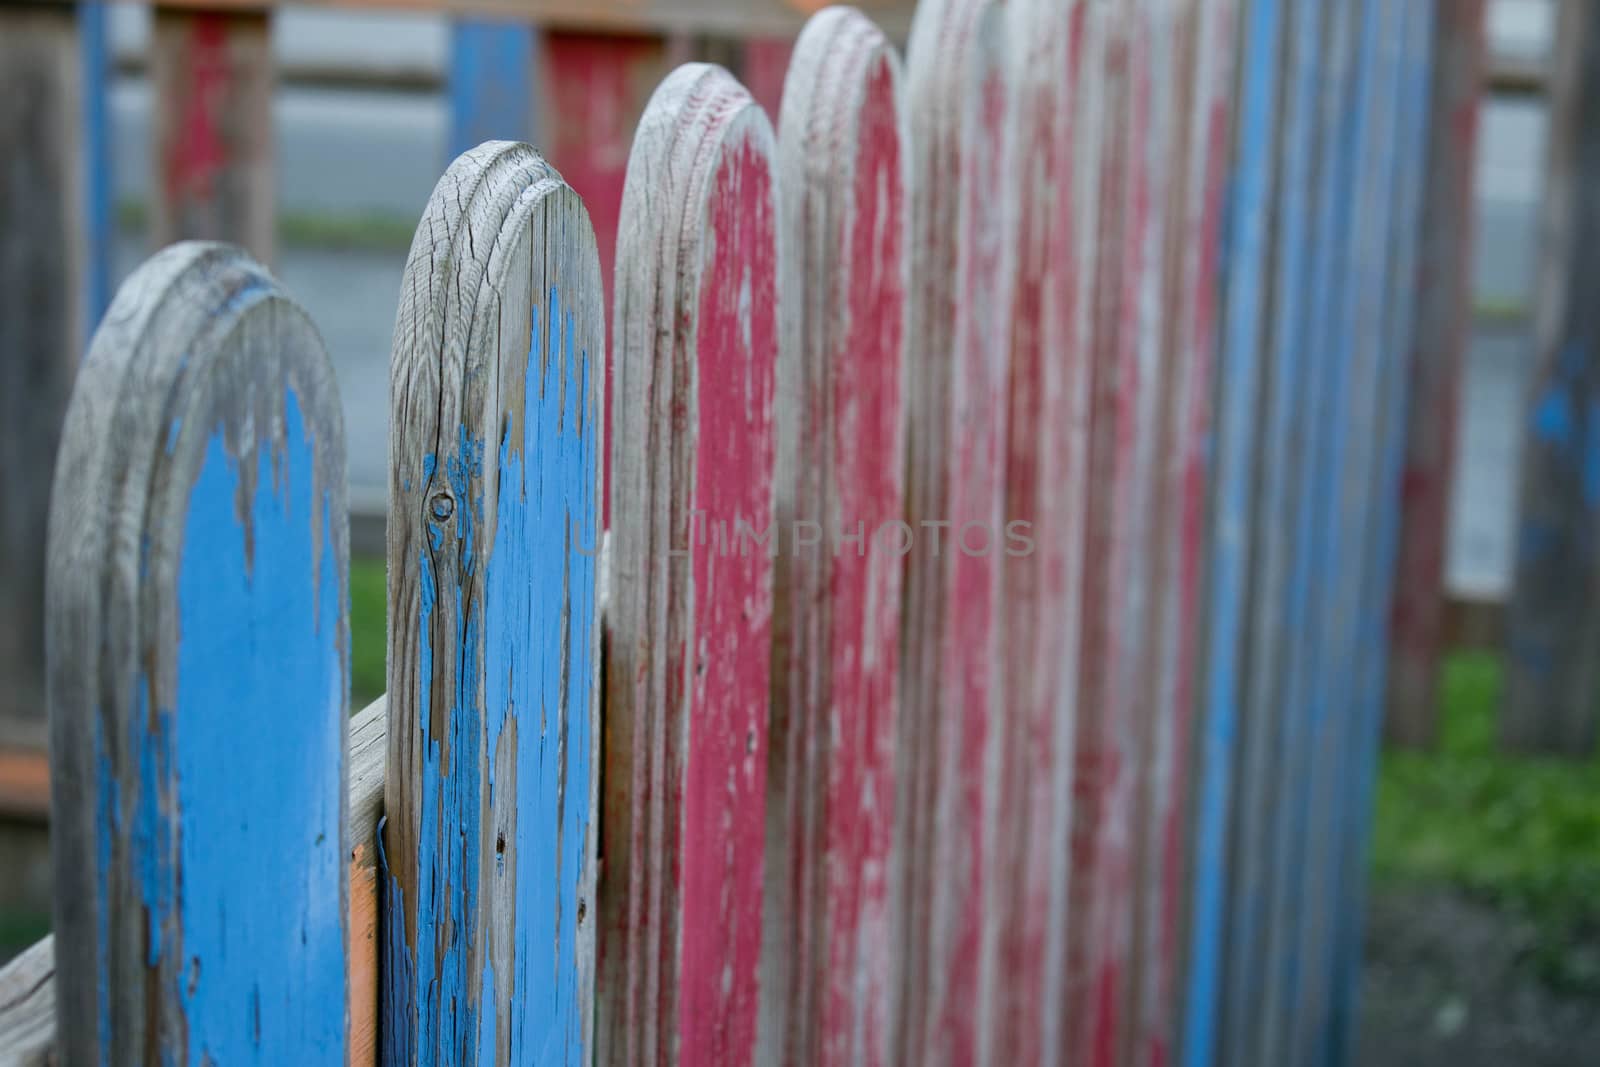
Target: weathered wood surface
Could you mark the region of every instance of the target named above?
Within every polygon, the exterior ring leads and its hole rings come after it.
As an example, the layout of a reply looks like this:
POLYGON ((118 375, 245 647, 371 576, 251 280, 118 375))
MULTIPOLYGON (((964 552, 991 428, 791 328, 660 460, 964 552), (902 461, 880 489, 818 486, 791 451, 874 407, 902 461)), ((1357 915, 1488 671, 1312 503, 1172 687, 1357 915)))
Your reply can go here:
POLYGON ((1593 753, 1600 719, 1600 561, 1600 317, 1592 295, 1600 275, 1600 206, 1592 192, 1600 178, 1600 114, 1592 104, 1600 93, 1600 5, 1564 4, 1560 9, 1550 94, 1549 154, 1541 231, 1541 258, 1534 328, 1536 361, 1528 398, 1513 584, 1506 634, 1507 673, 1499 736, 1508 749, 1586 756, 1593 753))
MULTIPOLYGON (((525 21, 547 28, 612 33, 633 33, 657 31, 712 32, 734 37, 796 33, 817 4, 798 0, 570 0, 168 0, 163 6, 178 9, 231 12, 307 4, 356 11, 408 11, 456 14, 525 21)), ((902 40, 911 22, 916 0, 862 0, 856 5, 895 38, 902 40)), ((48 0, 64 4, 69 0, 48 0)))
POLYGON ((348 870, 344 852, 349 647, 343 426, 330 365, 312 324, 261 267, 229 246, 187 242, 154 256, 124 284, 89 350, 65 422, 50 521, 47 622, 56 888, 55 924, 61 1052, 68 1062, 143 1062, 154 1059, 274 1063, 345 1058, 348 870))
POLYGON ((1427 187, 1423 204, 1421 262, 1412 299, 1416 305, 1416 337, 1399 339, 1410 347, 1401 537, 1391 616, 1392 640, 1386 723, 1388 739, 1403 745, 1430 746, 1436 738, 1438 684, 1444 648, 1446 601, 1444 575, 1463 363, 1471 319, 1476 159, 1484 74, 1487 67, 1486 3, 1482 0, 1456 0, 1438 6, 1427 144, 1427 187))
POLYGON ((389 748, 384 845, 389 878, 385 956, 384 1058, 395 1063, 522 1063, 539 1054, 584 1059, 592 1041, 593 961, 599 670, 597 587, 602 298, 593 235, 580 199, 530 147, 490 141, 460 157, 441 178, 414 239, 396 322, 391 378, 389 573, 389 748))
POLYGON ((1289 516, 1287 465, 1301 380, 1299 348, 1280 348, 1283 321, 1294 322, 1303 285, 1305 210, 1319 66, 1311 49, 1322 29, 1316 0, 1249 0, 1242 8, 1229 178, 1236 207, 1230 214, 1218 337, 1219 369, 1214 397, 1206 633, 1190 875, 1193 884, 1181 1058, 1186 1067, 1245 1061, 1234 1007, 1258 956, 1258 917, 1265 865, 1260 844, 1274 737, 1278 712, 1256 713, 1252 685, 1268 686, 1264 672, 1275 667, 1254 654, 1274 628, 1255 621, 1282 603, 1268 574, 1288 542, 1264 516, 1289 516), (1285 50, 1289 52, 1287 92, 1279 88, 1285 50))
POLYGON ((8 963, 0 972, 0 1051, 9 1067, 42 1067, 55 1061, 55 984, 54 939, 46 937, 8 963))
POLYGON ((155 104, 153 122, 151 238, 158 247, 183 238, 223 240, 242 245, 263 262, 271 262, 275 249, 275 170, 272 101, 274 77, 269 14, 259 10, 197 10, 158 6, 154 12, 150 49, 150 76, 155 104))
POLYGON ((1229 1006, 1244 1063, 1280 1064, 1292 1030, 1300 976, 1299 932, 1308 842, 1312 768, 1323 759, 1316 746, 1328 743, 1329 724, 1317 722, 1321 685, 1319 652, 1326 639, 1323 602, 1337 583, 1326 547, 1339 491, 1335 464, 1345 442, 1338 426, 1349 321, 1346 292, 1352 275, 1354 210, 1362 112, 1353 105, 1357 92, 1361 22, 1367 3, 1326 6, 1305 16, 1322 22, 1317 53, 1323 60, 1317 93, 1317 161, 1313 173, 1314 249, 1307 273, 1305 319, 1293 336, 1286 316, 1282 327, 1284 343, 1304 346, 1309 335, 1305 386, 1293 412, 1295 468, 1288 483, 1295 497, 1291 505, 1282 610, 1273 633, 1264 638, 1251 655, 1278 664, 1269 715, 1281 716, 1276 741, 1266 753, 1268 822, 1258 847, 1265 870, 1259 896, 1246 899, 1249 909, 1241 926, 1254 928, 1257 956, 1241 962, 1239 988, 1229 1006))
POLYGON ((906 518, 914 539, 908 563, 901 685, 899 834, 904 874, 900 932, 901 1005, 896 1022, 898 1055, 912 1062, 968 1062, 976 1056, 997 983, 988 977, 997 954, 985 950, 985 882, 990 876, 1000 741, 997 720, 1003 708, 999 599, 1007 543, 1004 517, 1009 335, 1015 235, 1007 193, 1010 109, 1004 11, 986 0, 927 0, 918 7, 908 51, 906 101, 912 148, 911 308, 908 356, 909 453, 906 518))
POLYGON ((1160 666, 1147 677, 1154 687, 1145 694, 1154 720, 1145 752, 1149 788, 1137 820, 1142 829, 1140 910, 1135 913, 1134 951, 1142 962, 1142 980, 1134 986, 1132 1062, 1164 1066, 1176 1060, 1181 1016, 1184 950, 1179 936, 1189 883, 1185 857, 1193 850, 1190 816, 1193 710, 1200 693, 1200 637, 1208 620, 1201 614, 1201 575, 1208 504, 1206 472, 1219 301, 1220 248, 1225 174, 1228 163, 1236 30, 1234 0, 1198 0, 1176 8, 1172 30, 1177 71, 1169 84, 1176 128, 1169 182, 1171 206, 1162 256, 1163 357, 1153 384, 1162 391, 1156 447, 1157 467, 1151 487, 1154 604, 1147 630, 1148 658, 1160 666))
POLYGON ((773 134, 765 114, 725 70, 692 63, 669 75, 648 104, 630 155, 618 249, 611 495, 614 611, 608 614, 600 1056, 604 1063, 747 1063, 755 1056, 758 1017, 772 595, 772 550, 807 551, 773 526, 774 380, 779 341, 778 230, 773 134))
POLYGON ((0 158, 7 160, 0 172, 0 462, 6 471, 7 505, 0 513, 0 675, 8 680, 0 690, 0 745, 16 760, 42 760, 46 733, 43 614, 47 511, 57 443, 84 337, 80 279, 84 255, 79 192, 83 175, 78 145, 80 68, 72 8, 0 4, 0 158))
POLYGON ((1133 812, 1138 730, 1136 693, 1138 637, 1148 590, 1137 562, 1146 528, 1143 490, 1149 474, 1154 329, 1146 302, 1147 285, 1155 278, 1152 243, 1161 223, 1151 215, 1151 7, 1142 3, 1105 7, 1104 126, 1090 352, 1092 383, 1089 407, 1089 492, 1085 506, 1086 552, 1095 563, 1084 582, 1074 783, 1070 911, 1077 919, 1076 933, 1068 939, 1066 1019, 1069 1063, 1104 1064, 1114 1061, 1124 1015, 1132 934, 1134 842, 1133 812))
POLYGON ((1351 805, 1347 796, 1356 766, 1361 693, 1364 571, 1371 555, 1368 537, 1379 523, 1374 492, 1384 400, 1380 392, 1387 349, 1386 312, 1392 301, 1390 249, 1400 225, 1394 184, 1402 107, 1400 70, 1406 11, 1416 0, 1364 0, 1355 29, 1355 79, 1344 117, 1353 145, 1348 199, 1349 251, 1334 312, 1327 415, 1324 425, 1321 509, 1312 567, 1318 581, 1314 654, 1308 658, 1308 772, 1293 803, 1303 804, 1303 833, 1284 903, 1296 932, 1282 941, 1290 974, 1273 1031, 1283 1039, 1272 1047, 1274 1062, 1312 1062, 1328 1047, 1333 949, 1338 927, 1340 860, 1351 805))
POLYGON ((1007 49, 1016 74, 1013 151, 1017 276, 1010 330, 1005 517, 1032 540, 1031 551, 1007 556, 1003 578, 1003 659, 1009 711, 1000 724, 1001 765, 996 802, 995 898, 988 932, 998 981, 983 1042, 989 1062, 1049 1063, 1061 1060, 1067 938, 1074 932, 1067 910, 1071 829, 1073 749, 1077 702, 1078 610, 1085 563, 1083 533, 1090 363, 1088 350, 1100 131, 1098 46, 1093 4, 1032 0, 1012 8, 1007 49))
POLYGON ((775 512, 779 531, 815 522, 824 544, 805 551, 780 552, 774 562, 774 607, 760 1060, 775 1064, 889 1064, 893 973, 890 885, 896 780, 896 726, 903 549, 903 396, 908 282, 909 148, 901 103, 901 66, 892 46, 872 22, 851 9, 834 6, 813 17, 798 41, 786 83, 778 147, 784 340, 778 366, 779 423, 775 512))
MULTIPOLYGON (((376 832, 383 801, 385 703, 382 698, 350 719, 349 778, 347 788, 347 839, 350 843, 349 955, 348 960, 349 1016, 347 1062, 351 1066, 376 1063, 377 1041, 378 910, 376 832)), ((0 1060, 23 1067, 55 1061, 56 1009, 54 938, 47 937, 0 969, 0 1060)))
POLYGON ((1321 1034, 1312 1036, 1326 1063, 1342 1066, 1354 1058, 1374 799, 1391 649, 1390 621, 1402 522, 1403 476, 1407 450, 1408 393, 1422 308, 1416 298, 1429 269, 1422 260, 1430 222, 1425 193, 1432 182, 1429 125, 1438 78, 1437 26, 1450 16, 1433 0, 1404 3, 1394 38, 1398 41, 1396 99, 1397 134, 1390 188, 1395 212, 1390 230, 1388 297, 1381 319, 1380 362, 1376 401, 1375 468, 1368 487, 1367 506, 1370 519, 1362 568, 1362 605, 1354 683, 1351 755, 1341 799, 1345 810, 1339 840, 1337 895, 1330 939, 1331 967, 1327 1021, 1321 1034))
POLYGON ((536 27, 525 20, 505 20, 468 17, 452 23, 448 73, 449 127, 448 158, 452 159, 486 141, 499 139, 539 143, 535 91, 537 76, 535 61, 539 43, 536 27))

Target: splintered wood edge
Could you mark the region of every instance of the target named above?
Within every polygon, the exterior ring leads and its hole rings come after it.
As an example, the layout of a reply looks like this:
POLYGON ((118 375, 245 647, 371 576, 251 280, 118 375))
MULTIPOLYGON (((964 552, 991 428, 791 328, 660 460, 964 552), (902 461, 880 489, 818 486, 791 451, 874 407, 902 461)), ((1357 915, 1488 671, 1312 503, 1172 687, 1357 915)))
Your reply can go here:
MULTIPOLYGON (((385 698, 381 697, 349 720, 350 741, 347 826, 351 848, 350 864, 349 969, 349 1061, 351 1065, 376 1063, 378 910, 375 838, 381 811, 384 772, 385 698)), ((0 1060, 25 1067, 56 1062, 54 1051, 56 1019, 54 939, 49 935, 0 969, 0 1060)))

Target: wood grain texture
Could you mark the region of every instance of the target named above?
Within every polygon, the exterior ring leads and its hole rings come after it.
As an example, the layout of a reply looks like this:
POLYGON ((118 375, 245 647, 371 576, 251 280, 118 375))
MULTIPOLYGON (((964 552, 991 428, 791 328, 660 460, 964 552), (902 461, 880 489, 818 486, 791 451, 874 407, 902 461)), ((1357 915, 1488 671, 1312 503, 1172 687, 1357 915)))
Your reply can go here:
MULTIPOLYGON (((346 1062, 353 1066, 377 1063, 377 1013, 378 911, 376 831, 381 810, 385 754, 384 745, 385 703, 382 698, 350 719, 349 775, 347 789, 347 839, 351 843, 348 980, 350 1010, 346 1062)), ((47 937, 0 969, 0 1062, 21 1067, 56 1062, 55 955, 53 937, 47 937)))
POLYGON ((150 50, 150 79, 154 91, 151 236, 157 247, 185 237, 228 241, 242 245, 263 262, 271 262, 275 251, 275 166, 272 103, 275 69, 271 52, 269 15, 261 10, 195 10, 158 6, 154 12, 150 50))
POLYGON ((1399 558, 1390 622, 1392 630, 1386 724, 1388 740, 1410 746, 1431 746, 1437 735, 1436 705, 1444 642, 1445 609, 1444 568, 1450 517, 1462 369, 1471 315, 1476 161, 1483 82, 1488 63, 1485 2, 1465 0, 1438 6, 1427 139, 1427 167, 1420 268, 1416 280, 1417 336, 1401 340, 1411 346, 1399 558))
POLYGON ((1015 91, 1012 193, 1016 198, 1016 285, 1009 337, 1010 367, 1005 513, 1008 524, 1026 523, 1032 551, 1007 555, 1003 580, 1003 657, 1009 713, 1000 720, 1002 758, 995 818, 995 899, 984 949, 992 954, 997 987, 982 1050, 989 1062, 1061 1063, 1067 946, 1072 776, 1077 707, 1078 614, 1085 565, 1083 529, 1087 457, 1088 347, 1100 138, 1098 39, 1091 3, 1035 0, 1012 7, 1008 51, 1018 79, 1015 91))
POLYGON ((43 754, 47 729, 44 662, 44 583, 48 502, 61 425, 82 348, 84 310, 80 278, 85 261, 79 192, 83 175, 78 143, 80 67, 72 8, 0 5, 0 154, 7 162, 0 170, 0 461, 7 473, 7 507, 0 510, 0 675, 9 680, 0 690, 0 745, 43 754))
POLYGON ((1591 104, 1600 90, 1600 7, 1570 3, 1561 6, 1552 75, 1547 179, 1542 208, 1538 301, 1534 322, 1536 359, 1528 400, 1512 593, 1507 622, 1507 675, 1500 729, 1501 742, 1511 750, 1553 752, 1575 757, 1592 754, 1600 727, 1600 678, 1595 674, 1600 637, 1600 568, 1596 562, 1600 509, 1600 319, 1588 294, 1600 269, 1600 210, 1590 192, 1600 172, 1600 123, 1591 104))
POLYGON ((1091 356, 1089 495, 1085 507, 1086 553, 1095 561, 1083 588, 1078 715, 1074 779, 1071 911, 1080 918, 1082 935, 1068 939, 1067 1060, 1087 1064, 1111 1064, 1126 1022, 1134 889, 1134 810, 1138 744, 1137 651, 1148 591, 1139 551, 1148 531, 1145 494, 1153 458, 1152 374, 1156 335, 1148 301, 1157 278, 1153 242, 1162 229, 1161 205, 1151 195, 1153 152, 1160 140, 1152 131, 1152 51, 1155 9, 1141 3, 1106 7, 1105 102, 1091 356))
POLYGON ((1006 539, 1004 508, 1010 310, 1016 237, 1007 178, 1010 128, 1004 11, 986 0, 931 0, 918 7, 908 52, 906 101, 912 147, 911 318, 909 348, 907 520, 915 540, 907 560, 899 737, 904 887, 899 945, 902 988, 897 1023, 898 1055, 912 1062, 963 1063, 975 1058, 993 1001, 995 952, 984 953, 985 889, 993 856, 1002 697, 1000 594, 1006 539))
POLYGON ((577 194, 527 145, 491 141, 461 156, 440 179, 414 239, 397 316, 391 374, 388 756, 384 844, 388 875, 383 1054, 386 1063, 522 1063, 537 1055, 581 1062, 591 1051, 596 824, 599 662, 596 558, 599 550, 600 353, 605 349, 601 289, 592 230, 577 194))
POLYGON ((676 70, 659 87, 645 110, 629 161, 617 257, 612 500, 613 611, 608 617, 600 1057, 606 1063, 748 1063, 756 1055, 772 613, 771 557, 784 533, 773 528, 774 390, 779 339, 778 230, 773 134, 764 113, 724 69, 692 63, 676 70))
POLYGON ((894 981, 890 905, 902 553, 904 450, 903 399, 907 304, 908 145, 901 103, 901 68, 892 46, 869 19, 838 6, 815 15, 797 42, 786 85, 778 145, 785 333, 778 366, 779 424, 775 513, 780 532, 800 522, 819 523, 825 542, 814 550, 779 552, 774 565, 774 608, 760 1059, 773 1064, 888 1064, 894 981))
POLYGON ((55 1045, 55 975, 54 938, 46 937, 10 961, 0 972, 0 1056, 9 1067, 43 1067, 58 1062, 55 1045))
POLYGON ((65 1062, 201 1061, 267 1063, 345 1059, 348 875, 344 855, 349 643, 343 426, 330 364, 312 324, 261 267, 230 246, 185 242, 152 257, 123 284, 85 359, 65 425, 50 519, 48 630, 60 1049, 65 1062))

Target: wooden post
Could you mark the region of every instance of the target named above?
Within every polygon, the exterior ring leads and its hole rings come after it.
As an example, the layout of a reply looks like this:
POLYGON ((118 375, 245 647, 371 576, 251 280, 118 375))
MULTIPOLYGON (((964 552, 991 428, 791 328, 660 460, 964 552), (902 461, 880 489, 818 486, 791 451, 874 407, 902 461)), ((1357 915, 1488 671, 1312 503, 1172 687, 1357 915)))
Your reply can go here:
POLYGON ((778 554, 774 574, 773 674, 760 1059, 775 1064, 889 1064, 893 969, 890 890, 896 781, 896 733, 901 575, 904 557, 902 400, 907 304, 908 147, 900 96, 901 69, 893 47, 872 23, 852 9, 835 7, 812 18, 798 41, 786 86, 778 146, 785 338, 778 367, 779 439, 776 516, 780 532, 802 522, 819 524, 824 543, 814 550, 778 554))
POLYGON ((1600 6, 1564 3, 1560 10, 1550 97, 1549 164, 1542 228, 1543 249, 1535 324, 1536 364, 1530 391, 1513 586, 1507 626, 1507 679, 1499 735, 1510 749, 1584 756, 1593 752, 1600 719, 1600 521, 1600 318, 1591 295, 1600 278, 1600 203, 1592 193, 1600 179, 1600 118, 1592 104, 1600 93, 1600 6))
POLYGON ((1189 961, 1181 1058, 1186 1067, 1247 1062, 1246 1017, 1235 1011, 1258 974, 1268 859, 1268 820, 1278 721, 1293 713, 1256 694, 1272 691, 1279 666, 1267 651, 1280 632, 1266 620, 1281 614, 1293 512, 1289 493, 1296 421, 1307 375, 1296 331, 1303 320, 1311 166, 1316 140, 1322 21, 1319 0, 1249 0, 1242 7, 1231 169, 1232 199, 1219 339, 1206 612, 1207 629, 1191 878, 1189 961))
POLYGON ((589 1055, 592 1037, 599 668, 597 597, 600 358, 605 345, 600 279, 592 232, 579 198, 529 146, 489 141, 459 158, 441 178, 418 229, 406 270, 391 367, 388 736, 385 841, 388 880, 383 1055, 388 1064, 524 1063, 556 1049, 573 1061, 589 1055))
POLYGON ((274 79, 269 16, 265 10, 214 10, 156 7, 150 47, 150 76, 154 95, 152 240, 158 247, 185 237, 225 240, 242 245, 263 262, 271 262, 275 249, 275 187, 272 102, 274 79))
POLYGON ((629 161, 618 248, 612 498, 613 604, 607 623, 605 874, 601 900, 600 1062, 751 1063, 757 1050, 772 612, 772 550, 809 551, 773 527, 774 377, 779 344, 778 227, 771 124, 749 95, 721 68, 694 63, 677 69, 657 90, 646 109, 629 161))
POLYGON ((73 7, 0 4, 0 156, 8 161, 0 173, 0 461, 7 473, 7 505, 0 520, 0 671, 9 681, 0 690, 0 748, 31 752, 43 759, 46 723, 43 626, 46 520, 57 441, 81 350, 83 234, 81 230, 78 89, 79 67, 73 7))
POLYGON ((486 141, 500 139, 538 143, 534 90, 537 32, 530 23, 461 17, 452 24, 448 84, 450 111, 448 158, 452 159, 486 141))
POLYGON ((1437 684, 1444 649, 1445 569, 1463 361, 1471 326, 1477 138, 1487 52, 1484 0, 1454 0, 1438 7, 1430 113, 1427 131, 1427 188, 1423 204, 1421 260, 1412 301, 1416 304, 1416 337, 1400 339, 1410 350, 1400 552, 1391 614, 1392 642, 1386 723, 1389 740, 1409 746, 1431 746, 1437 731, 1437 684))
POLYGON ((1379 502, 1372 488, 1379 476, 1385 395, 1382 390, 1389 343, 1387 314, 1393 295, 1391 247, 1416 229, 1399 216, 1395 181, 1400 149, 1400 117, 1406 111, 1401 72, 1408 9, 1415 0, 1366 0, 1354 40, 1356 73, 1353 92, 1346 104, 1354 151, 1349 198, 1349 253, 1334 319, 1330 398, 1323 455, 1327 480, 1313 566, 1321 584, 1313 604, 1318 613, 1317 640, 1307 692, 1310 748, 1297 802, 1304 805, 1301 842, 1282 903, 1295 932, 1283 942, 1292 977, 1284 996, 1279 1062, 1310 1062, 1327 1046, 1332 1004, 1332 955, 1339 926, 1341 858, 1352 808, 1348 790, 1359 765, 1363 686, 1364 595, 1379 502))
POLYGON ((1357 1019, 1371 831, 1390 645, 1389 622, 1396 586, 1396 563, 1401 534, 1402 475, 1407 447, 1408 389, 1419 320, 1418 287, 1429 268, 1420 264, 1434 206, 1424 200, 1433 178, 1429 149, 1430 110, 1437 115, 1431 95, 1440 84, 1435 47, 1439 20, 1456 18, 1455 12, 1441 12, 1433 0, 1404 4, 1395 37, 1399 43, 1398 136, 1391 186, 1395 212, 1389 244, 1389 290, 1381 319, 1384 332, 1376 404, 1376 469, 1367 489, 1368 527, 1354 701, 1352 760, 1345 779, 1343 828, 1335 845, 1340 849, 1337 909, 1331 935, 1332 972, 1327 1021, 1315 1046, 1327 1051, 1327 1063, 1341 1066, 1352 1059, 1357 1019))
POLYGON ((908 375, 909 450, 906 517, 915 539, 908 560, 902 675, 900 833, 905 883, 899 951, 903 985, 897 1055, 914 1063, 936 1056, 958 1063, 975 1058, 993 999, 995 952, 986 949, 985 884, 991 876, 1002 698, 999 598, 1006 540, 1004 530, 1007 378, 1014 247, 1007 168, 1009 109, 1005 26, 1000 5, 983 0, 930 0, 917 8, 908 54, 907 107, 912 144, 911 318, 908 375))
POLYGON ((48 624, 60 1053, 66 1062, 302 1062, 343 1058, 346 1039, 348 852, 345 831, 349 628, 343 428, 331 367, 311 322, 256 263, 227 246, 185 243, 152 258, 124 284, 87 356, 64 429, 50 519, 48 624))
POLYGON ((1051 1062, 1062 1054, 1067 938, 1076 932, 1067 909, 1073 761, 1077 708, 1078 611, 1085 564, 1083 539, 1088 439, 1084 423, 1091 377, 1087 350, 1100 151, 1099 56, 1092 4, 1036 0, 1013 7, 1007 48, 1012 70, 1016 72, 1012 183, 1005 195, 1015 196, 1016 283, 1010 332, 1005 515, 1008 529, 1029 539, 1005 545, 1002 662, 1011 712, 1000 720, 1001 771, 997 785, 994 860, 995 888, 985 946, 998 980, 982 1048, 990 1062, 1051 1062))
POLYGON ((1152 200, 1153 166, 1161 165, 1152 124, 1152 49, 1156 8, 1143 4, 1107 5, 1103 145, 1094 290, 1094 323, 1090 343, 1092 384, 1088 411, 1090 488, 1085 505, 1086 549, 1092 565, 1083 592, 1069 912, 1079 918, 1078 933, 1068 938, 1067 983, 1068 1061, 1098 1065, 1114 1063, 1125 1028, 1133 917, 1135 777, 1141 728, 1136 688, 1144 666, 1138 663, 1138 649, 1147 600, 1140 550, 1147 533, 1145 492, 1153 460, 1153 378, 1156 334, 1147 301, 1160 274, 1152 260, 1163 221, 1152 200))

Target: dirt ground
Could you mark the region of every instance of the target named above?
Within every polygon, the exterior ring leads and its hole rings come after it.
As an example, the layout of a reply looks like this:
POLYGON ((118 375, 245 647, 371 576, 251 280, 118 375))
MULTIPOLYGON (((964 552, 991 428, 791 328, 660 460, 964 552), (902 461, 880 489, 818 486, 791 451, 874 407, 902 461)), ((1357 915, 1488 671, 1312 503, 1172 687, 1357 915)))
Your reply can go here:
POLYGON ((1563 980, 1561 975, 1594 975, 1600 968, 1600 931, 1591 930, 1551 951, 1530 923, 1455 890, 1374 890, 1368 915, 1357 1067, 1600 1067, 1600 992, 1593 982, 1563 980))

